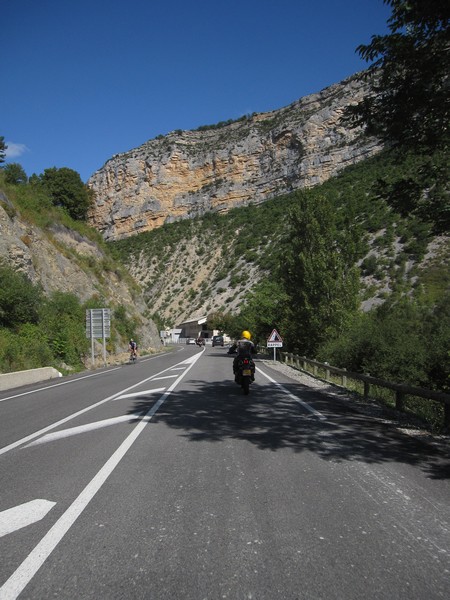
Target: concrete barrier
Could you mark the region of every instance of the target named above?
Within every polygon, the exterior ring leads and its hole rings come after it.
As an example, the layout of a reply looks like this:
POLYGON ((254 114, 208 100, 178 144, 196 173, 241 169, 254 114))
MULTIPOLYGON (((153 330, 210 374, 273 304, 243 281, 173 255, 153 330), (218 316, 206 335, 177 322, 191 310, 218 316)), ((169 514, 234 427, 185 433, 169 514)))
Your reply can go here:
POLYGON ((6 390, 25 385, 39 382, 55 378, 62 377, 62 374, 53 367, 43 367, 45 368, 40 368, 4 374, 0 374, 0 391, 6 390))

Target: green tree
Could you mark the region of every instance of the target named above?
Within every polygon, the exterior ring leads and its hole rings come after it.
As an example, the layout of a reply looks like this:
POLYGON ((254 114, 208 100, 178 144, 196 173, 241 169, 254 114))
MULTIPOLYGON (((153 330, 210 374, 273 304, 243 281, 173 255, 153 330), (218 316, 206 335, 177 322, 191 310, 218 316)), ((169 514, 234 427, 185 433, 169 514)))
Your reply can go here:
POLYGON ((71 365, 78 365, 82 354, 88 352, 89 342, 86 337, 85 330, 85 309, 74 294, 65 292, 55 291, 50 296, 42 305, 40 311, 40 324, 41 328, 48 340, 54 356, 57 360, 62 360, 71 365))
POLYGON ((5 182, 14 185, 18 185, 27 183, 27 176, 24 170, 20 164, 16 163, 10 163, 5 166, 3 170, 5 179, 5 182))
POLYGON ((361 315, 348 324, 346 332, 325 343, 319 352, 319 357, 339 366, 344 366, 351 371, 367 372, 376 377, 395 382, 422 386, 427 380, 427 351, 426 347, 427 331, 427 319, 431 315, 417 303, 406 297, 397 302, 387 302, 369 313, 361 315))
POLYGON ((429 312, 423 316, 422 321, 425 325, 426 336, 425 341, 426 352, 427 362, 427 373, 428 377, 425 386, 448 392, 450 391, 450 292, 448 289, 437 302, 431 315, 429 312))
POLYGON ((9 343, 4 345, 0 343, 0 361, 1 369, 7 371, 13 371, 37 368, 54 364, 54 358, 46 336, 38 324, 24 323, 18 327, 17 331, 5 333, 8 331, 0 329, 0 338, 6 333, 5 340, 9 343))
POLYGON ((4 141, 4 137, 2 136, 0 136, 0 163, 3 163, 5 160, 6 153, 5 152, 7 148, 7 146, 4 141))
POLYGON ((208 314, 207 319, 207 328, 210 330, 217 330, 223 333, 229 333, 230 327, 231 329, 232 316, 228 313, 219 310, 215 312, 208 314))
POLYGON ((358 46, 357 50, 362 58, 372 64, 364 76, 368 76, 373 93, 366 96, 359 104, 348 109, 346 115, 355 125, 365 125, 369 134, 375 135, 387 143, 402 146, 434 148, 445 147, 448 143, 448 125, 450 118, 448 95, 448 67, 450 63, 450 3, 444 0, 384 0, 384 3, 392 7, 392 13, 388 21, 390 33, 386 35, 373 35, 370 44, 358 46))
POLYGON ((279 278, 276 273, 272 273, 271 277, 263 280, 254 287, 246 297, 240 312, 236 319, 236 327, 239 336, 244 329, 250 330, 252 334, 252 340, 260 343, 264 343, 274 328, 278 330, 280 334, 284 335, 283 328, 284 324, 283 317, 289 299, 283 288, 279 283, 279 278))
POLYGON ((331 203, 323 197, 300 194, 298 206, 291 213, 289 220, 282 259, 281 280, 288 299, 282 328, 289 346, 297 349, 302 353, 313 358, 323 340, 343 330, 349 318, 357 311, 359 300, 359 273, 351 259, 352 251, 348 252, 349 232, 337 228, 335 211, 331 203))
POLYGON ((86 185, 82 181, 79 174, 75 171, 65 167, 58 169, 54 167, 45 170, 40 178, 42 183, 48 192, 54 205, 63 207, 74 220, 85 220, 90 206, 92 202, 92 193, 86 185))
POLYGON ((0 326, 10 328, 14 328, 23 323, 37 323, 38 319, 38 310, 43 298, 41 288, 32 284, 24 274, 15 271, 10 267, 0 263, 0 326))

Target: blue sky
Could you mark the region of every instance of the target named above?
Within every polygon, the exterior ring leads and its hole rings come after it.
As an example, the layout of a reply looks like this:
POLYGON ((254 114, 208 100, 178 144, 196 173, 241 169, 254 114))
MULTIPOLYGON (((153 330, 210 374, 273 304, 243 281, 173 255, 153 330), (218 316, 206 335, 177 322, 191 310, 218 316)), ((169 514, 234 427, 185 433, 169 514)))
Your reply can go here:
POLYGON ((134 148, 159 135, 178 129, 193 129, 255 112, 264 112, 283 107, 300 98, 342 80, 367 66, 356 53, 357 45, 370 42, 372 35, 386 32, 386 22, 391 10, 380 0, 226 0, 157 0, 15 0, 2 4, 2 70, 0 100, 0 134, 9 146, 6 162, 19 162, 28 175, 53 167, 68 167, 78 172, 84 182, 113 155, 134 148))

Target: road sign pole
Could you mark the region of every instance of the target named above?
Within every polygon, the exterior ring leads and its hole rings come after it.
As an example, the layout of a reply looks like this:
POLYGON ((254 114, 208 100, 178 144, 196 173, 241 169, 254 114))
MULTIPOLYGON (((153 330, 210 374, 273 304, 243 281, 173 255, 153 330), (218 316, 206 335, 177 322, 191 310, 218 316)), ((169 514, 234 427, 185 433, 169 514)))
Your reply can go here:
POLYGON ((104 308, 102 311, 102 330, 103 350, 103 358, 105 368, 107 364, 106 361, 106 333, 105 328, 106 330, 105 315, 105 309, 104 308))
POLYGON ((93 370, 95 366, 94 359, 94 331, 93 316, 93 312, 91 309, 90 314, 90 326, 91 346, 91 363, 93 370))
POLYGON ((276 360, 276 347, 274 347, 273 350, 273 361, 275 364, 276 360))
POLYGON ((110 309, 86 309, 86 337, 91 339, 91 356, 92 368, 95 368, 95 356, 94 352, 95 348, 94 340, 102 338, 103 344, 103 362, 106 367, 106 338, 110 337, 110 309))

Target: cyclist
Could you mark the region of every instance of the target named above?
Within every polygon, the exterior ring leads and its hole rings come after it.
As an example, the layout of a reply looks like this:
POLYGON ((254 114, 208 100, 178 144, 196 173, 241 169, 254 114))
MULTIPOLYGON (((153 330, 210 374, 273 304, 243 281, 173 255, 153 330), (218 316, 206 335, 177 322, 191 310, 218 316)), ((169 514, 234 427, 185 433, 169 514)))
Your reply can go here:
POLYGON ((132 360, 136 359, 137 355, 137 343, 132 339, 130 339, 129 344, 130 360, 132 360))

